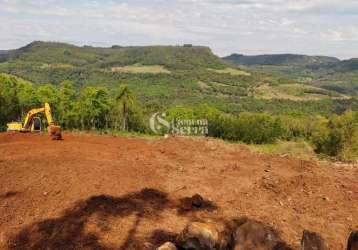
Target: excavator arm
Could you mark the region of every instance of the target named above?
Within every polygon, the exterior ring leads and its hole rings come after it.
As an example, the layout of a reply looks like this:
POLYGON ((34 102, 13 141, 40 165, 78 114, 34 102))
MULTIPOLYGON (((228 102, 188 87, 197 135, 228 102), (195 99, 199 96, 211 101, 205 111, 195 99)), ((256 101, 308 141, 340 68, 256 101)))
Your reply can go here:
POLYGON ((50 105, 47 103, 45 103, 44 110, 47 121, 49 125, 53 125, 54 124, 52 116, 51 111, 50 105))
POLYGON ((48 131, 51 136, 53 140, 61 140, 62 138, 61 127, 56 125, 55 124, 53 120, 50 105, 47 103, 45 103, 44 108, 45 115, 48 123, 48 131))

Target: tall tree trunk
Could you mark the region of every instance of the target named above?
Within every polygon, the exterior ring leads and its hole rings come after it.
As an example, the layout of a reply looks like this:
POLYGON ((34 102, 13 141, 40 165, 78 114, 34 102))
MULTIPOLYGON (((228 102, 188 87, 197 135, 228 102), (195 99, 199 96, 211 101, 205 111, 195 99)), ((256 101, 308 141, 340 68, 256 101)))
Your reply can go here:
POLYGON ((122 129, 124 131, 126 131, 127 127, 127 109, 126 104, 127 103, 123 102, 123 114, 122 129))
POLYGON ((84 116, 85 115, 81 114, 81 125, 83 131, 84 129, 84 116))

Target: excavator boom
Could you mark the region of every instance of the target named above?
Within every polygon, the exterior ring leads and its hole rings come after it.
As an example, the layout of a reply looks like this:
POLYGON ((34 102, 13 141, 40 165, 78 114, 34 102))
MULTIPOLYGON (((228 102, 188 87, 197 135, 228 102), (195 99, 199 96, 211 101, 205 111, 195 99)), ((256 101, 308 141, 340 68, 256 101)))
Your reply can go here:
POLYGON ((50 105, 47 103, 45 103, 44 110, 46 117, 47 120, 49 125, 53 124, 54 123, 53 120, 52 116, 51 111, 50 105))

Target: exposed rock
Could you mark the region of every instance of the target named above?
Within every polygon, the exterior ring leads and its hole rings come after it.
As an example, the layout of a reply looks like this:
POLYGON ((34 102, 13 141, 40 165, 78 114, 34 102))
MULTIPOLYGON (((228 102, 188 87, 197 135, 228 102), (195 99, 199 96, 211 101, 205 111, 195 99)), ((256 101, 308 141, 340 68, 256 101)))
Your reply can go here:
POLYGON ((185 249, 200 250, 221 250, 228 249, 232 241, 231 232, 227 227, 226 223, 222 222, 216 222, 210 221, 208 222, 193 222, 187 225, 186 227, 178 237, 177 241, 180 246, 185 249))
POLYGON ((143 243, 143 247, 142 245, 143 250, 152 250, 154 247, 152 243, 150 242, 147 242, 143 243))
POLYGON ((167 242, 165 243, 156 249, 159 250, 177 250, 176 246, 172 243, 171 242, 167 242))
POLYGON ((277 232, 270 227, 260 222, 259 222, 245 218, 238 218, 240 219, 235 219, 228 222, 226 221, 193 222, 188 225, 178 237, 177 240, 179 246, 185 249, 204 250, 225 250, 229 249, 242 250, 292 250, 284 241, 282 241, 277 232))
POLYGON ((323 197, 322 199, 326 201, 330 201, 329 197, 323 197))
POLYGON ((347 248, 347 250, 358 250, 358 230, 354 231, 352 231, 348 239, 347 248))
POLYGON ((202 206, 204 202, 204 201, 203 197, 198 194, 194 194, 196 195, 193 195, 191 201, 192 199, 192 205, 196 207, 202 207, 202 206))
POLYGON ((235 221, 238 227, 234 233, 234 239, 235 243, 234 250, 250 250, 254 249, 267 250, 290 250, 291 248, 284 243, 280 238, 276 232, 270 227, 260 222, 244 218, 235 221))
POLYGON ((181 199, 180 200, 179 208, 178 211, 180 214, 184 214, 190 212, 198 211, 202 210, 213 211, 217 209, 217 207, 214 203, 209 200, 204 199, 201 195, 197 194, 194 195, 190 197, 185 197, 181 199))
POLYGON ((317 233, 308 231, 309 230, 304 230, 301 242, 301 250, 327 250, 329 249, 328 246, 322 237, 317 233))

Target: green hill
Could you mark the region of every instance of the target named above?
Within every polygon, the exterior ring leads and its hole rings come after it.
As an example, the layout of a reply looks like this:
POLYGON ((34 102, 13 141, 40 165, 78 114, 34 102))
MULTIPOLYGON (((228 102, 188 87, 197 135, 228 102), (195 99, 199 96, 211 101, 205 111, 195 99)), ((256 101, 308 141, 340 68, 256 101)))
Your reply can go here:
POLYGON ((353 101, 338 93, 335 89, 325 90, 317 86, 312 89, 310 83, 302 83, 289 77, 264 72, 260 69, 235 66, 213 54, 209 48, 201 46, 162 46, 128 47, 114 46, 107 48, 85 46, 81 47, 68 44, 51 42, 34 42, 22 48, 5 52, 0 63, 0 72, 16 76, 34 83, 34 87, 49 83, 57 86, 65 80, 70 80, 78 91, 88 86, 105 87, 112 91, 122 84, 127 84, 144 106, 166 108, 178 105, 194 105, 205 103, 215 107, 226 112, 235 113, 243 111, 265 111, 273 113, 284 112, 341 112, 352 106, 353 101), (302 100, 307 104, 301 105, 302 100))
POLYGON ((103 48, 87 46, 80 47, 64 43, 46 42, 41 42, 37 41, 19 49, 13 51, 8 54, 8 60, 34 63, 55 64, 67 64, 73 66, 91 66, 99 68, 105 68, 109 66, 122 66, 135 64, 152 65, 162 65, 171 69, 190 69, 194 67, 207 68, 224 68, 228 64, 213 54, 209 48, 200 46, 185 47, 177 46, 159 46, 137 47, 126 47, 114 46, 110 48, 103 48))
POLYGON ((238 54, 233 54, 222 59, 236 64, 247 65, 277 65, 275 66, 282 65, 313 65, 325 63, 335 63, 340 61, 336 57, 319 56, 312 56, 293 54, 273 54, 263 55, 249 56, 238 54))

